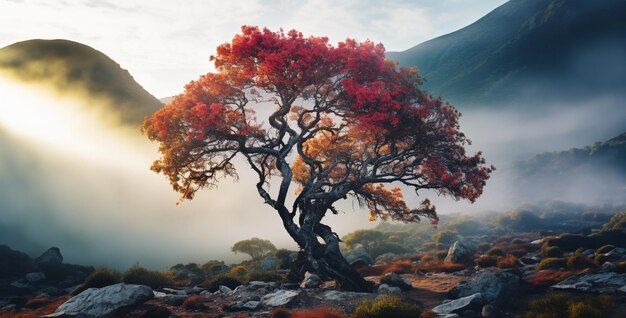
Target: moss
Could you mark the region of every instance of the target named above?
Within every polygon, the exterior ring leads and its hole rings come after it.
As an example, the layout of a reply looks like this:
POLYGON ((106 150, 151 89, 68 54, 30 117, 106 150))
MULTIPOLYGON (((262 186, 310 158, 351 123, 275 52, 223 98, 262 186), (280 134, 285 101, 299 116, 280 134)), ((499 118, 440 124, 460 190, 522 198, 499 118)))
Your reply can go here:
POLYGON ((493 267, 497 265, 498 258, 496 256, 482 255, 477 261, 477 265, 483 268, 489 267, 493 267))
POLYGON ((374 300, 367 300, 356 306, 354 317, 357 318, 385 318, 389 317, 402 318, 410 318, 419 317, 423 310, 420 306, 406 301, 399 297, 395 296, 385 296, 374 300))
POLYGON ((157 271, 149 270, 137 264, 129 269, 124 273, 123 278, 124 283, 133 284, 145 285, 150 287, 154 289, 166 287, 172 285, 172 279, 165 274, 157 271))
POLYGON ((564 258, 546 258, 541 260, 539 264, 537 265, 537 269, 541 270, 546 269, 554 269, 565 268, 567 265, 567 260, 564 258))

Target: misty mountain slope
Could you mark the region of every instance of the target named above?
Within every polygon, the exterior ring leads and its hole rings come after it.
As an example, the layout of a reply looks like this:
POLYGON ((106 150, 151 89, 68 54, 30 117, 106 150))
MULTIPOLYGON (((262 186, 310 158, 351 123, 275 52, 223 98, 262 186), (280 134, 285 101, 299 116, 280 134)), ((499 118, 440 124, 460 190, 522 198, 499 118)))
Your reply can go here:
POLYGON ((423 43, 402 52, 388 52, 389 58, 399 61, 402 66, 417 66, 426 80, 425 88, 436 95, 441 95, 455 102, 461 101, 466 104, 487 103, 499 103, 508 98, 514 97, 539 98, 571 99, 616 92, 621 93, 626 89, 626 46, 626 1, 618 0, 595 1, 577 0, 512 0, 497 8, 471 25, 457 31, 423 43))
POLYGON ((24 82, 46 85, 61 95, 74 94, 80 94, 82 98, 92 98, 106 101, 110 109, 117 113, 121 121, 133 125, 139 124, 145 116, 149 115, 162 106, 161 102, 145 90, 133 78, 128 71, 104 54, 86 45, 66 40, 31 40, 17 43, 0 49, 0 71, 24 82))
POLYGON ((518 162, 515 168, 515 185, 523 194, 541 196, 564 197, 578 202, 592 199, 597 200, 601 203, 614 203, 626 197, 626 132, 603 142, 598 142, 583 148, 573 148, 567 151, 541 153, 525 161, 518 162))

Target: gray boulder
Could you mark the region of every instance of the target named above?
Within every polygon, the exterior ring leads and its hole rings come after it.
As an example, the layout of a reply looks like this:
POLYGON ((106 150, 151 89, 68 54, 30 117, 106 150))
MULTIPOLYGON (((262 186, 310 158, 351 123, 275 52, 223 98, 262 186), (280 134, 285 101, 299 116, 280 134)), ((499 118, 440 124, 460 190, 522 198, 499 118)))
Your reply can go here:
POLYGON ((400 275, 396 273, 392 272, 388 273, 386 273, 380 281, 381 284, 386 284, 393 287, 398 287, 403 290, 409 290, 413 288, 411 282, 410 282, 406 280, 400 275))
POLYGON ((63 312, 70 315, 76 315, 82 317, 101 317, 112 313, 121 308, 142 303, 154 297, 154 293, 150 287, 141 285, 133 285, 121 283, 100 288, 90 288, 75 296, 67 301, 55 310, 55 314, 63 312))
POLYGON ((273 307, 284 306, 291 302, 295 297, 299 295, 300 291, 294 290, 279 290, 272 293, 267 294, 261 298, 261 304, 265 307, 273 307))
POLYGON ((460 263, 465 261, 471 259, 473 255, 475 250, 474 246, 467 243, 463 243, 459 241, 455 241, 449 249, 447 255, 444 260, 444 262, 451 263, 460 263))
POLYGON ((383 295, 400 295, 401 293, 401 289, 398 287, 392 287, 386 284, 381 284, 378 288, 377 293, 383 295))
POLYGON ((489 304, 486 305, 481 308, 481 313, 482 317, 487 318, 497 318, 498 314, 497 311, 493 305, 489 304))
POLYGON ((476 293, 471 295, 457 299, 448 301, 444 301, 442 304, 437 306, 432 309, 433 312, 440 315, 456 313, 461 313, 471 309, 480 309, 483 304, 484 304, 484 300, 481 293, 476 293))
POLYGON ((480 272, 468 283, 459 285, 450 291, 447 295, 451 298, 455 298, 466 297, 478 293, 482 294, 483 300, 487 303, 501 303, 505 301, 516 292, 520 279, 518 276, 508 273, 495 270, 484 270, 480 272))
POLYGON ((46 279, 46 275, 44 273, 40 272, 31 272, 33 273, 28 273, 25 275, 25 279, 30 283, 36 283, 46 279))
POLYGON ((375 262, 374 261, 370 254, 362 248, 356 248, 353 250, 345 254, 344 255, 345 258, 350 265, 355 267, 373 264, 375 262))
POLYGON ((261 261, 260 265, 262 270, 274 270, 277 268, 278 264, 278 262, 276 258, 272 256, 268 256, 261 261))
POLYGON ((56 247, 51 247, 45 252, 34 260, 37 265, 59 264, 63 263, 63 257, 60 252, 60 249, 56 247))
POLYGON ((606 273, 599 273, 580 276, 573 276, 568 278, 553 286, 554 289, 594 293, 626 293, 626 273, 604 272, 606 273))
POLYGON ((301 288, 316 288, 320 286, 322 282, 321 278, 317 275, 311 273, 307 271, 303 280, 300 285, 301 288))

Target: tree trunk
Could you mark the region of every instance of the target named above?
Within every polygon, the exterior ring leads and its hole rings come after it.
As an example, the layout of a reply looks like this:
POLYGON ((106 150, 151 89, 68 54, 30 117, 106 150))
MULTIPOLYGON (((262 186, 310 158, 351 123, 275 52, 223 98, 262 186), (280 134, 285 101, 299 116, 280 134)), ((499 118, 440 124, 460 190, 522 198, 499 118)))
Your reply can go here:
POLYGON ((292 265, 288 277, 290 281, 299 283, 304 277, 306 271, 318 274, 323 278, 336 280, 339 290, 359 292, 373 292, 373 283, 367 281, 356 271, 351 267, 341 253, 338 245, 339 241, 337 237, 328 226, 322 224, 318 222, 314 227, 314 231, 310 231, 308 226, 302 226, 294 238, 298 243, 302 249, 298 254, 297 258, 292 265), (319 236, 324 240, 325 244, 320 243, 317 238, 319 236))

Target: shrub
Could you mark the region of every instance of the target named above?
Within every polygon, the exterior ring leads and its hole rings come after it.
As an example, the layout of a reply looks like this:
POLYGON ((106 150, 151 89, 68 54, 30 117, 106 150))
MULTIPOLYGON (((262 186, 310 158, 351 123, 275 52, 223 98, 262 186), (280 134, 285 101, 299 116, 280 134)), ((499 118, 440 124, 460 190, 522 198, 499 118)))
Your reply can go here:
POLYGON ((417 264, 417 269, 424 272, 441 272, 450 273, 459 271, 465 269, 466 266, 462 264, 450 263, 446 263, 440 260, 434 260, 430 261, 422 261, 417 264))
POLYGON ((401 242, 394 241, 391 233, 374 230, 357 230, 357 231, 350 233, 342 238, 342 240, 347 246, 348 250, 352 250, 360 245, 374 258, 385 253, 390 253, 401 254, 409 252, 413 250, 413 248, 401 242))
POLYGON ((524 317, 529 318, 541 317, 558 318, 599 318, 606 317, 609 312, 613 309, 614 305, 612 298, 606 295, 596 296, 589 296, 585 298, 577 299, 561 294, 552 293, 545 295, 541 298, 532 301, 527 304, 524 317))
POLYGON ((272 312, 272 318, 346 318, 345 314, 337 309, 329 308, 324 308, 301 310, 289 311, 283 308, 274 308, 272 312))
POLYGON ((89 288, 100 288, 111 285, 116 284, 121 282, 121 275, 119 272, 112 270, 103 267, 98 269, 93 272, 87 277, 82 285, 76 290, 72 293, 75 295, 89 288))
POLYGON ((545 269, 555 269, 564 268, 567 266, 566 261, 566 259, 562 258, 545 258, 540 261, 536 268, 540 270, 545 269))
POLYGON ((563 251, 561 248, 557 247, 553 247, 545 245, 544 246, 542 249, 542 252, 544 256, 551 258, 558 258, 563 257, 563 251))
POLYGON ((502 257, 506 255, 506 253, 501 249, 497 247, 493 247, 487 251, 486 255, 491 256, 502 256, 502 257))
POLYGON ((598 254, 603 254, 607 253, 615 248, 615 247, 616 246, 608 244, 610 245, 605 245, 597 249, 596 252, 598 254))
POLYGON ((204 299, 202 296, 196 295, 192 295, 194 296, 191 296, 186 299, 185 300, 182 305, 183 307, 189 310, 201 310, 205 308, 204 303, 204 299))
POLYGON ((449 245, 453 243, 456 239, 458 232, 454 231, 444 230, 446 231, 439 231, 435 233, 432 237, 433 242, 437 243, 438 244, 449 245))
POLYGON ((531 277, 528 281, 530 284, 541 287, 548 287, 556 284, 560 282, 573 275, 573 273, 568 271, 546 270, 540 270, 531 277))
POLYGON ((567 233, 559 235, 558 237, 546 239, 546 244, 550 246, 556 246, 565 251, 574 251, 579 248, 592 249, 596 249, 606 245, 619 245, 626 241, 626 232, 619 230, 607 230, 589 235, 571 234, 567 233))
POLYGON ((386 268, 385 267, 384 273, 395 272, 393 273, 403 274, 414 273, 416 268, 416 264, 408 260, 400 260, 393 263, 386 268))
POLYGON ((225 265, 223 261, 211 260, 210 260, 201 266, 202 272, 203 270, 206 275, 212 276, 220 274, 225 272, 228 270, 228 266, 225 265))
POLYGON ((244 284, 240 280, 236 278, 229 275, 221 274, 205 282, 204 284, 208 291, 213 292, 217 291, 221 285, 226 286, 232 289, 236 288, 238 286, 244 284))
POLYGON ((595 265, 593 261, 589 258, 583 255, 579 254, 575 254, 567 258, 567 268, 571 270, 575 270, 576 271, 585 269, 595 267, 595 265))
POLYGON ((496 266, 497 262, 497 257, 495 256, 484 255, 480 257, 479 258, 476 263, 479 266, 483 268, 491 267, 496 266))
POLYGON ((155 289, 173 285, 171 278, 160 272, 146 269, 141 266, 137 264, 128 269, 124 274, 123 279, 124 283, 133 284, 145 285, 155 289))
POLYGON ((372 266, 368 265, 369 266, 365 266, 357 268, 356 271, 361 275, 365 277, 370 276, 379 276, 383 274, 385 270, 385 267, 377 265, 372 266))
POLYGON ((607 256, 604 254, 599 254, 594 257, 594 261, 597 265, 601 265, 605 263, 607 260, 607 256))
POLYGON ((400 318, 410 318, 419 317, 423 310, 420 306, 406 301, 396 296, 384 296, 374 300, 367 300, 356 306, 354 317, 357 318, 385 318, 389 317, 400 318))
POLYGON ((242 265, 237 265, 239 266, 232 267, 229 272, 229 276, 234 277, 243 282, 246 282, 248 279, 249 272, 247 268, 246 267, 242 265))
POLYGON ((504 257, 498 257, 496 266, 500 268, 508 268, 517 267, 518 263, 518 258, 513 255, 508 255, 504 257))
POLYGON ((276 282, 280 283, 284 281, 284 280, 283 276, 278 273, 277 271, 265 270, 256 270, 258 271, 253 271, 249 273, 248 277, 248 281, 255 281, 272 282, 276 282))
POLYGON ((619 262, 615 262, 616 267, 615 271, 619 273, 626 273, 626 261, 621 261, 619 262))

